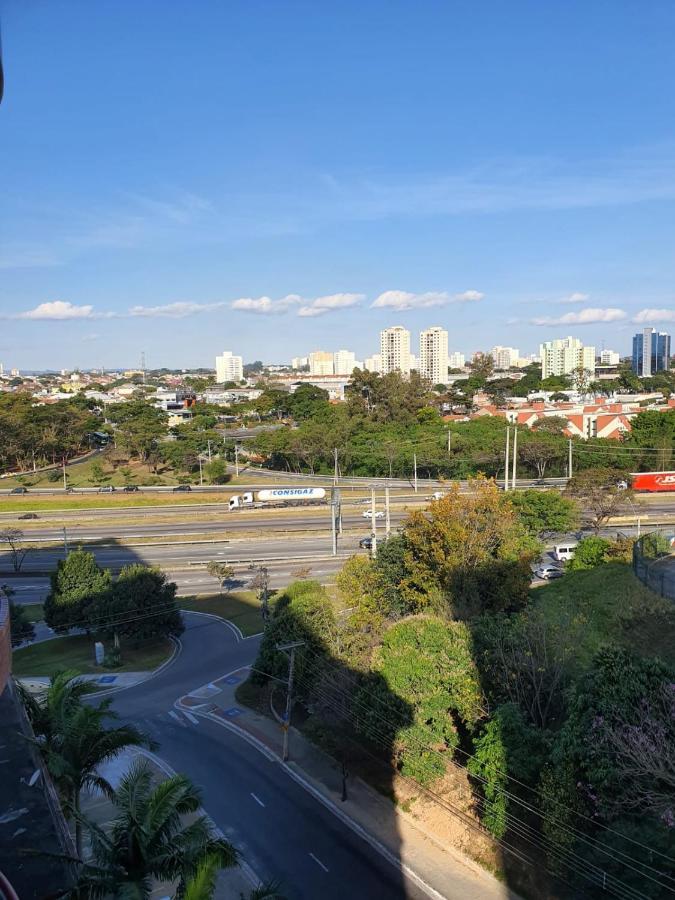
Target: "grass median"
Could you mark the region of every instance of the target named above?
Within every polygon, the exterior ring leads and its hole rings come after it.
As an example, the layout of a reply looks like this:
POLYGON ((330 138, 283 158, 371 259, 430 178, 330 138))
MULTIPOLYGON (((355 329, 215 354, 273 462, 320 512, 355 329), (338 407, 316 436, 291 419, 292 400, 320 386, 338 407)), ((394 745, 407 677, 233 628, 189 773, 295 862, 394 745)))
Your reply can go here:
POLYGON ((237 591, 230 593, 223 593, 216 595, 196 595, 178 598, 178 602, 181 608, 187 611, 207 613, 229 621, 238 627, 245 637, 262 632, 263 626, 260 610, 260 604, 254 591, 237 591))
POLYGON ((105 674, 110 673, 150 671, 155 669, 170 657, 173 652, 173 644, 168 638, 159 638, 144 642, 138 646, 126 641, 121 642, 122 666, 114 668, 108 668, 96 665, 94 659, 94 638, 89 635, 73 635, 41 642, 14 651, 12 659, 12 672, 16 677, 49 676, 60 670, 71 669, 81 674, 105 674))

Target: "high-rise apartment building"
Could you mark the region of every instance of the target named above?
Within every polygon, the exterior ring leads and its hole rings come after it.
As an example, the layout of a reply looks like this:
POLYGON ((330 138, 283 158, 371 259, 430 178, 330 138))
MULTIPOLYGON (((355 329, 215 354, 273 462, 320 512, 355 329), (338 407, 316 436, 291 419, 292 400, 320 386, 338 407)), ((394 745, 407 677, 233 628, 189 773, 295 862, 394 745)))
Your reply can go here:
POLYGON ((382 375, 396 371, 408 376, 410 372, 410 332, 402 326, 395 326, 380 331, 380 345, 381 369, 382 375))
POLYGON ((334 356, 332 352, 320 351, 314 351, 309 354, 308 361, 310 375, 317 376, 334 375, 334 356))
POLYGON ((618 352, 610 350, 602 350, 600 356, 600 365, 618 365, 620 361, 620 355, 618 352))
POLYGON ((370 372, 381 372, 382 366, 382 361, 381 356, 378 352, 369 357, 365 358, 364 363, 364 369, 370 372))
POLYGON ((634 335, 633 340, 632 365, 633 371, 641 377, 649 377, 660 371, 668 371, 670 364, 671 341, 670 334, 663 332, 657 332, 651 327, 646 327, 640 332, 634 335))
POLYGON ((495 370, 508 370, 512 367, 517 366, 521 354, 517 348, 498 346, 494 346, 490 352, 493 359, 495 370))
POLYGON ((352 351, 344 350, 339 350, 333 354, 333 366, 334 374, 339 375, 350 375, 357 366, 355 355, 352 351))
POLYGON ((216 381, 220 384, 230 381, 238 382, 243 379, 243 361, 242 357, 233 355, 231 351, 224 351, 222 355, 216 357, 216 381))
POLYGON ((448 366, 448 332, 439 326, 433 326, 420 333, 419 371, 422 376, 429 379, 434 384, 447 384, 448 366))
POLYGON ((548 341, 540 345, 540 355, 542 362, 542 378, 544 379, 553 375, 568 375, 581 368, 592 376, 595 372, 595 346, 584 346, 580 340, 572 337, 567 338, 548 341))
POLYGON ((294 370, 300 370, 308 366, 308 357, 298 357, 292 358, 291 363, 291 368, 294 370))
POLYGON ((466 361, 465 355, 459 352, 453 352, 449 354, 448 361, 449 367, 455 369, 462 369, 465 367, 466 361))

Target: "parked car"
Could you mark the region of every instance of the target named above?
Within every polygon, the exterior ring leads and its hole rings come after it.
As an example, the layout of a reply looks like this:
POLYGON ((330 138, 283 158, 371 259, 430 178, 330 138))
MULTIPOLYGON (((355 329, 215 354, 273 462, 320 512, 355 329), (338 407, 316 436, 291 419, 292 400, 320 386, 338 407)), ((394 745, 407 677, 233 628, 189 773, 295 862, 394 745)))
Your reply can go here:
POLYGON ((359 547, 363 549, 368 549, 368 550, 372 549, 372 536, 362 538, 359 542, 359 547))
POLYGON ((21 487, 16 487, 11 490, 9 494, 24 494, 28 493, 28 489, 26 487, 20 486, 21 487))
POLYGON ((35 513, 28 512, 21 515, 18 518, 22 520, 34 520, 39 518, 37 514, 35 513))
POLYGON ((124 492, 138 492, 139 490, 138 486, 134 485, 126 485, 123 489, 124 492))
POLYGON ((191 486, 188 484, 182 484, 173 488, 173 492, 188 492, 192 490, 191 486))
POLYGON ((560 568, 555 566, 548 565, 546 566, 542 566, 535 570, 535 575, 542 580, 552 580, 560 577, 564 575, 564 571, 560 568))
POLYGON ((98 488, 98 492, 101 493, 111 493, 116 491, 115 487, 111 485, 106 485, 98 488))
MULTIPOLYGON (((370 519, 373 517, 373 513, 371 509, 367 509, 362 513, 362 517, 370 519)), ((381 510, 377 510, 374 515, 375 519, 380 519, 385 517, 385 513, 381 510)))

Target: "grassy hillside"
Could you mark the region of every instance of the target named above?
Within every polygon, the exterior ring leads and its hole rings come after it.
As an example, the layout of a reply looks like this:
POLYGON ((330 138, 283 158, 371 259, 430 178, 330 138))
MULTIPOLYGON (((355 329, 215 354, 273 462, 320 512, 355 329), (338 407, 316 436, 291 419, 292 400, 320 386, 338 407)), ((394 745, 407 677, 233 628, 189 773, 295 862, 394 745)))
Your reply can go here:
POLYGON ((547 619, 561 622, 573 619, 582 624, 574 655, 575 665, 583 669, 602 642, 614 641, 620 643, 642 655, 657 655, 675 666, 675 604, 657 595, 642 584, 634 575, 628 564, 609 564, 588 571, 570 572, 560 579, 532 591, 533 604, 545 611, 547 619))

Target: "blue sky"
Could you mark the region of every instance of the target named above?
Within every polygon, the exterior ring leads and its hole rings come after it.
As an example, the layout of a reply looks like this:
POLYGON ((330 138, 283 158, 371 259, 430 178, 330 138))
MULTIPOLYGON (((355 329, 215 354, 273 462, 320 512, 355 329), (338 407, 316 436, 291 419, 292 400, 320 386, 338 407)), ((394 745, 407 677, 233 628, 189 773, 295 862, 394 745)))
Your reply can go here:
POLYGON ((0 361, 21 368, 137 365, 143 350, 149 367, 212 365, 215 354, 229 348, 250 360, 284 361, 314 349, 352 348, 361 357, 376 351, 380 328, 401 323, 414 331, 437 323, 449 328, 451 349, 468 353, 500 343, 533 353, 540 341, 569 334, 628 354, 631 334, 643 324, 675 330, 675 57, 672 52, 675 4, 653 0, 538 2, 303 2, 120 0, 5 0, 1 4, 6 88, 0 118, 0 361))

